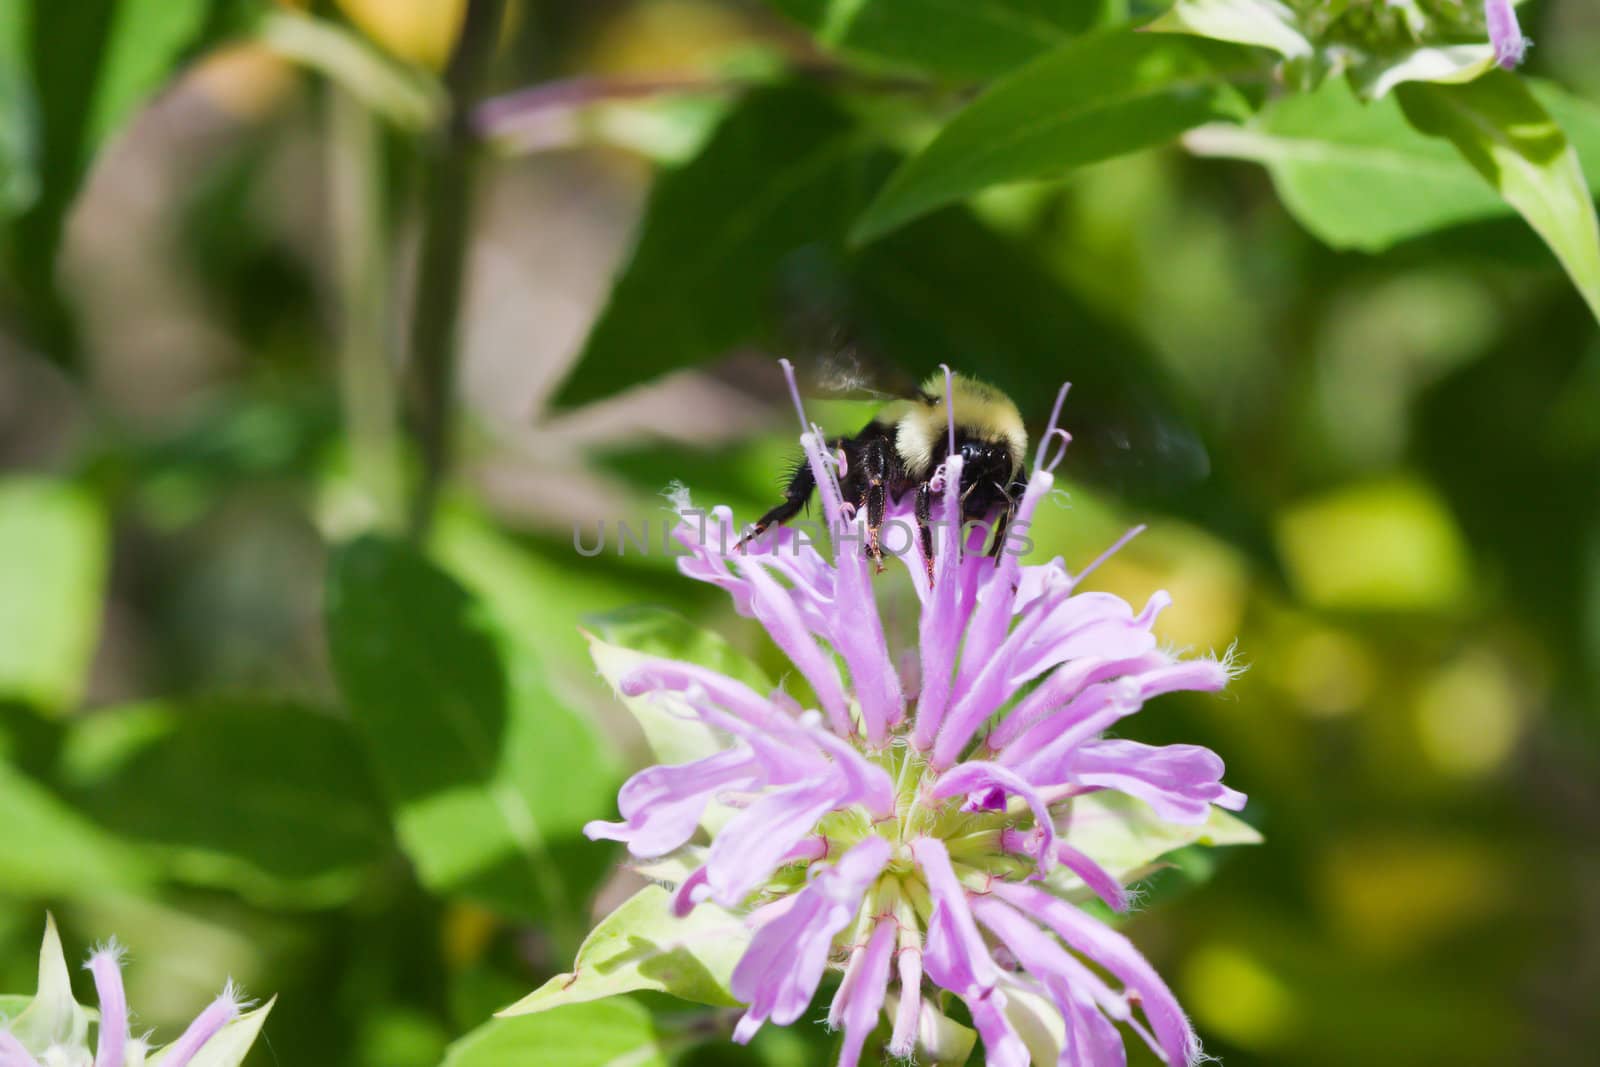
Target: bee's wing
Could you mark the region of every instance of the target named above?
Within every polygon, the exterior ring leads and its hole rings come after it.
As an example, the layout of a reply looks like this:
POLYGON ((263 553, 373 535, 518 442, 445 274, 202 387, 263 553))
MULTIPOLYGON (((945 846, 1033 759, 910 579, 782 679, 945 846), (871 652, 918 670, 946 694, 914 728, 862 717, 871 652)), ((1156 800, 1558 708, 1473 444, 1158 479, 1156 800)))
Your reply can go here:
POLYGON ((841 349, 819 357, 813 365, 809 383, 809 391, 822 398, 829 399, 871 401, 885 403, 898 398, 896 393, 879 387, 872 369, 864 366, 856 352, 850 349, 841 349))

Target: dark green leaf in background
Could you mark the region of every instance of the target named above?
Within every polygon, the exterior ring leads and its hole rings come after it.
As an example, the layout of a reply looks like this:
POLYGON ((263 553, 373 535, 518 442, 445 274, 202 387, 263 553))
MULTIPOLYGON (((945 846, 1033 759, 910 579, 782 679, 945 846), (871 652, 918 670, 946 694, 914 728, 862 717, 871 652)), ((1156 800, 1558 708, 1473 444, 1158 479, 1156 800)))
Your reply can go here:
POLYGON ((183 705, 161 703, 112 709, 95 714, 76 726, 66 750, 68 772, 78 787, 80 806, 123 840, 153 848, 172 877, 195 884, 230 888, 274 904, 328 904, 349 897, 358 886, 362 871, 385 853, 389 838, 386 818, 351 724, 302 707, 193 700, 183 705))
POLYGON ((16 896, 73 898, 129 889, 151 882, 154 869, 140 854, 101 829, 46 788, 7 765, 0 762, 0 892, 16 896))
POLYGON ((39 186, 35 155, 36 119, 26 35, 25 4, 8 3, 0 7, 0 222, 27 208, 38 195, 39 186))
POLYGON ((0 697, 16 698, 46 712, 64 712, 80 699, 99 632, 107 562, 106 518, 98 501, 73 485, 40 479, 17 479, 0 483, 0 697))
MULTIPOLYGON (((179 60, 200 41, 213 13, 213 0, 8 0, 0 19, 0 126, 0 181, 9 159, 34 159, 36 186, 19 170, 9 180, 13 191, 37 192, 37 196, 12 196, 10 207, 27 210, 14 221, 6 266, 31 307, 40 342, 54 358, 65 358, 72 331, 55 290, 55 263, 64 221, 84 177, 105 140, 124 125, 134 111, 165 83, 179 60), (7 56, 19 40, 28 63, 7 56), (13 130, 8 120, 22 120, 13 130)), ((7 198, 0 195, 0 221, 4 221, 7 198)))
POLYGON ((544 919, 569 938, 612 854, 581 836, 584 822, 613 812, 615 775, 594 732, 546 691, 539 665, 526 655, 512 655, 483 605, 437 568, 401 543, 366 537, 337 551, 331 566, 327 610, 332 660, 342 693, 365 737, 374 766, 394 808, 398 836, 425 886, 438 893, 464 893, 508 915, 544 919))
POLYGON ((623 996, 589 1003, 573 1005, 540 1014, 493 1020, 452 1044, 442 1067, 526 1067, 533 1064, 564 1067, 663 1067, 668 1063, 648 1010, 623 996))
POLYGON ((710 144, 693 162, 659 177, 631 260, 621 274, 577 364, 555 398, 558 405, 579 405, 771 336, 778 309, 778 277, 785 262, 807 245, 838 246, 846 223, 866 200, 870 148, 848 117, 821 97, 799 89, 782 88, 753 94, 721 125, 710 144))
POLYGON ((979 79, 1000 75, 1106 20, 1119 5, 1106 0, 853 0, 769 0, 770 4, 811 31, 823 45, 840 52, 954 79, 979 79))
POLYGON ((1225 79, 1254 65, 1253 54, 1247 48, 1203 39, 1138 33, 1125 26, 1077 38, 1002 79, 951 120, 933 142, 899 168, 856 224, 851 235, 858 241, 871 241, 923 214, 998 184, 1062 176, 1069 169, 1163 143, 1201 122, 1244 115, 1245 101, 1225 79))
POLYGON ((850 266, 850 309, 865 349, 881 352, 917 381, 944 364, 991 380, 1015 398, 1034 436, 1041 432, 1059 383, 1074 383, 1061 420, 1074 437, 1063 472, 1107 487, 1200 524, 1265 560, 1272 555, 1262 516, 1241 498, 1222 457, 1214 455, 1173 382, 1140 337, 1099 314, 1053 276, 1024 245, 984 227, 966 209, 946 209, 867 246, 850 266))

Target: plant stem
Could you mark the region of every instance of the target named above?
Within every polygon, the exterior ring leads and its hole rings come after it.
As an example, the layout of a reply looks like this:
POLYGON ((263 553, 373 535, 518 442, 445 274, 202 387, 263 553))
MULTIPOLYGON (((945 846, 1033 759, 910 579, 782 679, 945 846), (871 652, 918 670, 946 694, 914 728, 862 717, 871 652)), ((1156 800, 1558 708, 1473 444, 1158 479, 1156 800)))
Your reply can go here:
POLYGON ((386 344, 388 239, 383 212, 378 121, 365 104, 339 86, 328 87, 329 170, 340 301, 340 372, 341 398, 349 441, 351 477, 365 499, 361 525, 396 531, 402 522, 401 454, 395 425, 395 363, 386 344))
POLYGON ((449 98, 443 126, 427 147, 423 187, 424 211, 422 239, 411 331, 409 401, 413 431, 417 435, 422 468, 412 503, 409 529, 414 540, 426 539, 452 455, 455 400, 455 350, 470 225, 471 187, 477 153, 470 117, 503 15, 504 0, 468 0, 462 28, 442 78, 449 98))

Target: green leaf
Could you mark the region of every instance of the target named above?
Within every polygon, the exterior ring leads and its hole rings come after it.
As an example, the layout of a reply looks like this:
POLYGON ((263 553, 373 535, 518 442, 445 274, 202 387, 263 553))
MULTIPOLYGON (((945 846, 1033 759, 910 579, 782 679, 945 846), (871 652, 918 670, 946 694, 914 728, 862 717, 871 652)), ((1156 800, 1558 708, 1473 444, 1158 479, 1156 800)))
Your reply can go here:
POLYGON ((1285 207, 1307 229, 1330 246, 1376 252, 1404 239, 1447 226, 1503 213, 1505 206, 1448 144, 1415 132, 1392 97, 1364 104, 1342 79, 1329 79, 1317 90, 1276 100, 1248 125, 1214 124, 1193 131, 1184 137, 1185 147, 1199 155, 1249 159, 1266 165, 1285 207))
MULTIPOLYGON (((187 1061, 187 1067, 239 1067, 254 1044, 265 1021, 275 1002, 275 997, 258 1008, 239 1015, 211 1037, 193 1057, 187 1061)), ((148 1067, 163 1067, 169 1058, 170 1045, 151 1057, 148 1067)))
POLYGON ((211 25, 212 0, 76 0, 68 4, 45 0, 13 0, 7 5, 8 35, 21 36, 28 59, 28 87, 21 99, 31 100, 35 120, 32 155, 37 163, 37 194, 17 220, 11 264, 44 347, 57 357, 70 345, 71 327, 55 289, 55 260, 66 214, 101 145, 165 82, 182 57, 195 48, 211 25))
POLYGON ((9 3, 0 7, 0 222, 29 207, 37 197, 39 189, 36 154, 37 121, 27 49, 26 4, 9 3))
MULTIPOLYGON (((1199 155, 1249 159, 1266 165, 1286 208, 1308 231, 1333 247, 1378 252, 1404 240, 1442 228, 1510 213, 1510 208, 1446 141, 1419 133, 1407 120, 1394 97, 1363 103, 1342 80, 1330 80, 1315 91, 1275 100, 1246 126, 1214 124, 1192 131, 1184 137, 1185 147, 1199 155)), ((1549 84, 1534 84, 1536 95, 1567 130, 1585 167, 1600 170, 1600 109, 1549 84)))
POLYGON ((733 970, 752 937, 741 919, 709 902, 700 903, 687 917, 679 918, 671 912, 672 892, 654 884, 643 889, 601 921, 586 938, 578 952, 572 972, 551 978, 546 984, 498 1014, 505 1016, 522 1015, 643 990, 660 992, 702 1004, 733 1006, 739 1003, 728 989, 733 970))
POLYGON ((585 403, 773 335, 784 268, 809 246, 839 246, 845 225, 866 198, 869 148, 846 115, 815 94, 791 87, 754 92, 726 119, 702 153, 688 165, 662 174, 652 192, 636 247, 580 357, 553 401, 562 407, 585 403))
POLYGON ((1522 215, 1556 255, 1596 317, 1600 319, 1600 225, 1578 155, 1555 120, 1520 79, 1504 71, 1496 71, 1474 81, 1456 85, 1416 82, 1401 85, 1396 92, 1408 119, 1422 132, 1447 139, 1495 190, 1522 215))
POLYGON ((37 992, 28 1005, 9 1026, 9 1030, 25 1048, 36 1056, 42 1056, 51 1045, 80 1046, 85 1042, 90 1014, 76 1002, 71 989, 70 976, 58 930, 53 915, 47 914, 46 927, 40 951, 37 992))
POLYGON ((171 877, 194 884, 233 889, 268 904, 321 906, 347 899, 358 889, 368 866, 386 854, 389 840, 387 817, 365 766, 358 740, 350 723, 300 707, 212 702, 181 706, 159 703, 100 712, 75 727, 63 757, 68 765, 78 764, 79 805, 123 840, 155 850, 171 877), (196 795, 209 797, 207 804, 192 803, 196 795))
POLYGON ((1287 58, 1309 57, 1315 49, 1301 30, 1298 17, 1291 8, 1277 0, 1180 0, 1169 11, 1144 27, 1149 32, 1189 34, 1216 40, 1268 48, 1287 58))
POLYGON ((211 0, 121 0, 115 5, 86 131, 89 145, 97 145, 116 132, 133 111, 164 83, 180 57, 202 33, 211 7, 211 0))
MULTIPOLYGON (((1141 800, 1117 792, 1100 792, 1074 798, 1065 840, 1097 862, 1123 884, 1134 882, 1155 870, 1163 856, 1197 843, 1212 846, 1258 844, 1263 839, 1257 830, 1222 809, 1214 807, 1207 822, 1194 826, 1163 821, 1141 800)), ((1051 888, 1078 898, 1091 899, 1093 894, 1076 875, 1059 867, 1046 878, 1051 888)))
POLYGON ((1116 5, 1100 0, 786 0, 771 0, 772 5, 813 32, 824 47, 954 79, 980 79, 1002 74, 1111 17, 1116 5))
POLYGON ((543 1014, 492 1020, 452 1044, 442 1067, 525 1067, 534 1063, 556 1067, 666 1067, 667 1057, 659 1042, 648 1010, 624 997, 584 1004, 576 1004, 543 1014))
POLYGON ((583 823, 613 810, 615 774, 591 728, 548 694, 538 664, 495 628, 481 603, 426 560, 399 542, 368 536, 339 550, 332 561, 327 606, 331 657, 341 691, 360 728, 392 806, 400 842, 427 888, 440 893, 462 893, 510 915, 548 919, 564 935, 580 917, 585 900, 604 872, 610 852, 581 837, 583 823))
POLYGON ((91 896, 114 889, 137 887, 149 881, 154 873, 139 854, 104 832, 41 785, 0 762, 0 892, 19 896, 50 897, 91 896))
POLYGON ((1349 72, 1350 81, 1362 97, 1370 99, 1382 97, 1402 83, 1417 81, 1452 83, 1471 81, 1492 70, 1495 65, 1494 47, 1488 43, 1422 46, 1392 55, 1378 55, 1363 57, 1352 65, 1349 72))
POLYGON ((59 713, 71 709, 79 700, 99 632, 107 553, 106 519, 98 502, 83 491, 67 484, 38 479, 18 479, 0 482, 0 696, 17 698, 46 711, 59 713))
POLYGON ((927 212, 997 184, 1060 176, 1069 169, 1163 143, 1202 122, 1241 115, 1246 105, 1226 78, 1255 63, 1248 50, 1230 44, 1119 28, 1076 38, 1001 80, 953 118, 931 143, 897 170, 854 227, 851 238, 859 242, 872 240, 927 212))
POLYGON ((1016 399, 1030 428, 1044 425, 1059 381, 1074 383, 1062 420, 1074 435, 1066 471, 1134 500, 1200 524, 1272 565, 1271 536, 1257 506, 1242 498, 1222 456, 1214 455, 1200 434, 1178 388, 1142 339, 1096 312, 1055 278, 1030 247, 984 227, 966 209, 949 209, 920 220, 866 247, 849 265, 850 320, 912 381, 922 380, 942 363, 979 373, 1016 399))

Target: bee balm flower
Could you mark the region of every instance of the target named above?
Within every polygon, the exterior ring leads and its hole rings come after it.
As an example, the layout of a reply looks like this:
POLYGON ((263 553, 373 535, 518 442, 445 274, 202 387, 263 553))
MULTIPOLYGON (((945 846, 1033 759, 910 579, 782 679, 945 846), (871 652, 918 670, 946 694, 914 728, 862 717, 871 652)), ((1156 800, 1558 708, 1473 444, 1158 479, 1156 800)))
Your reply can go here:
MULTIPOLYGON (((622 821, 589 824, 589 837, 623 841, 637 858, 695 855, 672 900, 680 916, 706 901, 745 914, 754 934, 732 973, 730 991, 748 1007, 733 1036, 747 1042, 764 1023, 790 1024, 805 1014, 828 967, 843 969, 827 1020, 845 1033, 838 1064, 853 1067, 883 1012, 892 1011, 891 1055, 909 1056, 936 1011, 929 987, 946 990, 964 1001, 994 1067, 1024 1067, 1031 1059, 1016 1017, 1041 1003, 1055 1013, 1060 1064, 1122 1064, 1121 1023, 1140 1035, 1167 1064, 1194 1064, 1201 1047, 1172 993, 1128 940, 1064 898, 1062 885, 1086 885, 1113 909, 1126 910, 1129 897, 1117 877, 1074 844, 1073 799, 1112 790, 1140 799, 1164 821, 1204 824, 1215 806, 1238 810, 1246 798, 1222 783, 1223 762, 1208 749, 1186 745, 1154 747, 1103 735, 1154 696, 1177 690, 1218 691, 1231 675, 1226 661, 1181 658, 1159 648, 1150 628, 1169 598, 1158 593, 1140 612, 1110 593, 1081 592, 1060 561, 1025 567, 1016 554, 984 555, 982 533, 960 530, 961 458, 952 454, 939 479, 941 529, 933 561, 910 549, 902 560, 921 604, 913 650, 893 647, 876 603, 863 520, 844 505, 822 435, 814 430, 801 437, 836 545, 828 560, 794 530, 780 530, 770 553, 738 552, 729 510, 718 507, 704 523, 684 509, 682 572, 726 589, 739 611, 760 621, 816 698, 812 709, 782 691, 767 694, 694 663, 646 658, 620 680, 625 697, 657 696, 687 709, 726 741, 721 751, 686 764, 649 767, 625 783, 618 798, 622 821), (690 844, 713 807, 731 812, 702 850, 690 844)), ((1060 450, 1047 462, 1043 445, 1011 529, 1024 528, 1054 481, 1060 450)))
MULTIPOLYGON (((122 949, 114 939, 92 953, 84 967, 91 972, 100 1005, 94 1045, 88 1042, 90 1014, 75 1002, 59 936, 52 917, 48 921, 41 952, 38 992, 13 1020, 0 1017, 0 1067, 144 1067, 152 1047, 144 1036, 133 1036, 121 973, 122 949)), ((203 1061, 208 1067, 236 1067, 244 1059, 271 1005, 241 1015, 247 1006, 231 980, 174 1043, 160 1050, 154 1061, 161 1067, 186 1067, 203 1061)))

